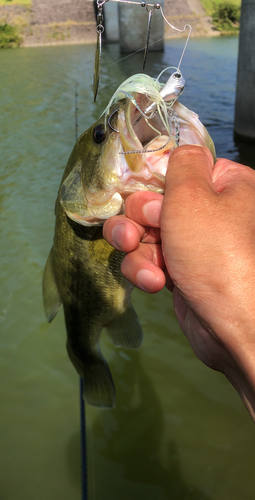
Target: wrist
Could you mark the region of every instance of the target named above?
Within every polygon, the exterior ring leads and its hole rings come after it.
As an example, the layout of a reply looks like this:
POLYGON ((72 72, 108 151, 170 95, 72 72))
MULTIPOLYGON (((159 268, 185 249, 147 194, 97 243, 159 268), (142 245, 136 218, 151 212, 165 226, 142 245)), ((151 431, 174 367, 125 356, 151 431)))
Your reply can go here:
POLYGON ((223 373, 237 392, 246 407, 252 418, 255 423, 255 392, 254 383, 251 383, 249 379, 246 375, 242 369, 238 366, 228 367, 223 373))
POLYGON ((230 355, 229 362, 224 367, 222 371, 236 390, 247 408, 255 423, 255 334, 247 335, 247 330, 242 334, 241 329, 238 329, 236 335, 232 333, 228 335, 228 339, 225 343, 225 347, 230 355))

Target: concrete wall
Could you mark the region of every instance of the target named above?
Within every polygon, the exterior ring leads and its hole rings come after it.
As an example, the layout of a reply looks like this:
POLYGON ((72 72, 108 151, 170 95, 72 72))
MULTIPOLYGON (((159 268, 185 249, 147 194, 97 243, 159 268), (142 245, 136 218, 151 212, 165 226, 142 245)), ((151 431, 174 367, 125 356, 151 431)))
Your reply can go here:
POLYGON ((12 5, 8 5, 0 6, 0 22, 5 22, 17 26, 23 38, 23 46, 45 45, 69 43, 90 43, 96 41, 95 21, 94 4, 93 0, 32 0, 32 6, 12 5))
MULTIPOLYGON (((17 25, 24 39, 24 46, 70 43, 90 43, 96 41, 96 25, 94 7, 94 0, 32 0, 32 7, 17 5, 8 5, 0 6, 0 21, 17 25)), ((210 19, 205 14, 199 0, 164 0, 164 12, 170 22, 179 28, 183 28, 185 24, 192 24, 192 36, 215 35, 211 28, 210 19)), ((118 10, 120 6, 115 3, 107 2, 104 8, 106 33, 110 42, 118 40, 118 10)), ((172 31, 159 17, 161 12, 157 11, 152 14, 152 21, 151 42, 156 35, 155 39, 171 33, 173 37, 187 35, 172 31), (157 29, 155 22, 156 15, 159 21, 157 29), (155 35, 154 27, 160 34, 155 35)), ((132 8, 133 14, 136 10, 142 18, 143 23, 142 46, 146 42, 147 20, 146 10, 138 6, 132 8)), ((125 23, 125 16, 123 16, 122 23, 121 44, 124 37, 129 38, 136 38, 132 33, 133 22, 125 23)), ((121 5, 121 9, 131 6, 121 5)))
POLYGON ((118 3, 116 2, 109 2, 105 8, 104 7, 105 23, 106 38, 108 43, 118 42, 119 40, 119 28, 118 7, 118 3), (107 12, 105 16, 105 11, 107 7, 107 12))
POLYGON ((31 20, 31 17, 32 7, 24 5, 0 5, 0 22, 3 23, 7 23, 13 25, 13 24, 17 24, 22 21, 27 24, 30 24, 31 20))
POLYGON ((32 20, 33 24, 37 24, 60 23, 69 21, 80 22, 94 22, 94 5, 93 0, 32 0, 33 19, 32 20))

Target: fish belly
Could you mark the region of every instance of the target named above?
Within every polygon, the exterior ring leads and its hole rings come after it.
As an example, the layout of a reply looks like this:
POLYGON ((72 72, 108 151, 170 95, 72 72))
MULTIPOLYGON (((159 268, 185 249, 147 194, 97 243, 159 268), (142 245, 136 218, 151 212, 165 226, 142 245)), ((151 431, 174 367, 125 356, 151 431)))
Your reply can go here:
POLYGON ((54 244, 46 266, 44 282, 44 298, 46 314, 49 321, 53 319, 61 302, 63 303, 67 333, 67 348, 69 356, 77 371, 84 379, 84 397, 86 402, 93 405, 112 408, 115 403, 115 389, 109 366, 101 354, 99 341, 102 328, 105 327, 108 335, 117 346, 128 348, 138 348, 142 342, 142 331, 139 321, 130 301, 132 287, 122 274, 120 268, 124 254, 115 250, 102 238, 102 227, 84 227, 68 219, 60 205, 57 205, 56 226, 54 244), (53 297, 48 298, 49 282, 54 290, 53 297))

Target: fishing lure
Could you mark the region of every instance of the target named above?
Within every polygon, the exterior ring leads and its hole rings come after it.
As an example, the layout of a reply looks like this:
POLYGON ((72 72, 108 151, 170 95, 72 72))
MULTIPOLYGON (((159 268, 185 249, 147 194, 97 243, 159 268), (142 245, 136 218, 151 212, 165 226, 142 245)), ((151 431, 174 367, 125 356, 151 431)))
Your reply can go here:
POLYGON ((160 147, 154 150, 142 149, 144 150, 126 151, 120 154, 149 153, 164 149, 173 136, 177 147, 179 143, 179 122, 178 117, 172 108, 173 104, 183 92, 185 85, 185 80, 180 71, 176 68, 167 81, 166 84, 160 83, 159 79, 165 71, 172 68, 166 68, 158 75, 157 80, 145 74, 138 74, 134 75, 121 84, 113 95, 103 113, 106 121, 108 115, 108 124, 113 131, 118 132, 118 130, 112 126, 112 117, 118 111, 118 107, 110 115, 110 110, 112 105, 120 100, 124 97, 128 98, 134 105, 141 115, 132 123, 133 128, 143 117, 149 127, 154 130, 157 134, 161 135, 161 133, 150 121, 158 114, 161 121, 169 137, 168 141, 160 147), (145 95, 149 104, 142 110, 136 99, 136 94, 145 95))
POLYGON ((97 35, 97 43, 95 55, 94 72, 93 90, 94 92, 94 103, 96 100, 98 90, 99 80, 101 61, 102 36, 102 34, 104 31, 104 27, 102 23, 103 21, 102 6, 104 2, 99 3, 98 1, 97 3, 98 8, 97 21, 97 29, 96 27, 97 35))
POLYGON ((139 5, 142 7, 146 7, 146 11, 148 12, 148 20, 146 41, 144 49, 143 69, 144 71, 147 58, 149 48, 149 44, 151 29, 151 24, 152 14, 156 8, 157 9, 160 10, 162 16, 165 22, 173 29, 179 32, 184 32, 188 27, 189 31, 187 38, 179 63, 178 68, 179 69, 192 29, 190 25, 185 25, 183 29, 177 28, 170 23, 166 18, 163 11, 162 6, 158 3, 152 4, 144 1, 140 2, 129 0, 97 0, 97 7, 98 11, 97 18, 97 25, 96 29, 97 35, 97 41, 95 57, 93 91, 94 89, 94 103, 96 100, 98 90, 100 73, 101 63, 102 41, 102 33, 104 32, 103 19, 103 14, 102 12, 103 6, 106 2, 111 1, 121 3, 134 4, 139 5))

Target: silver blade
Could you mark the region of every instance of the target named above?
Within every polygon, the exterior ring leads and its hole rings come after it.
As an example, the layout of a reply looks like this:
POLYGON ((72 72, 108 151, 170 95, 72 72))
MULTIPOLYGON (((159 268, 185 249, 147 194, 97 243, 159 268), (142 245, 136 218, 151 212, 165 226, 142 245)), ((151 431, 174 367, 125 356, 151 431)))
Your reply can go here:
POLYGON ((94 90, 94 103, 96 100, 98 90, 99 80, 100 71, 101 61, 101 39, 102 35, 101 31, 97 31, 97 45, 95 54, 94 71, 93 92, 94 90))
POLYGON ((144 71, 148 52, 148 51, 150 35, 151 25, 152 10, 147 11, 149 12, 148 22, 147 37, 145 48, 144 58, 143 63, 143 69, 144 71))

